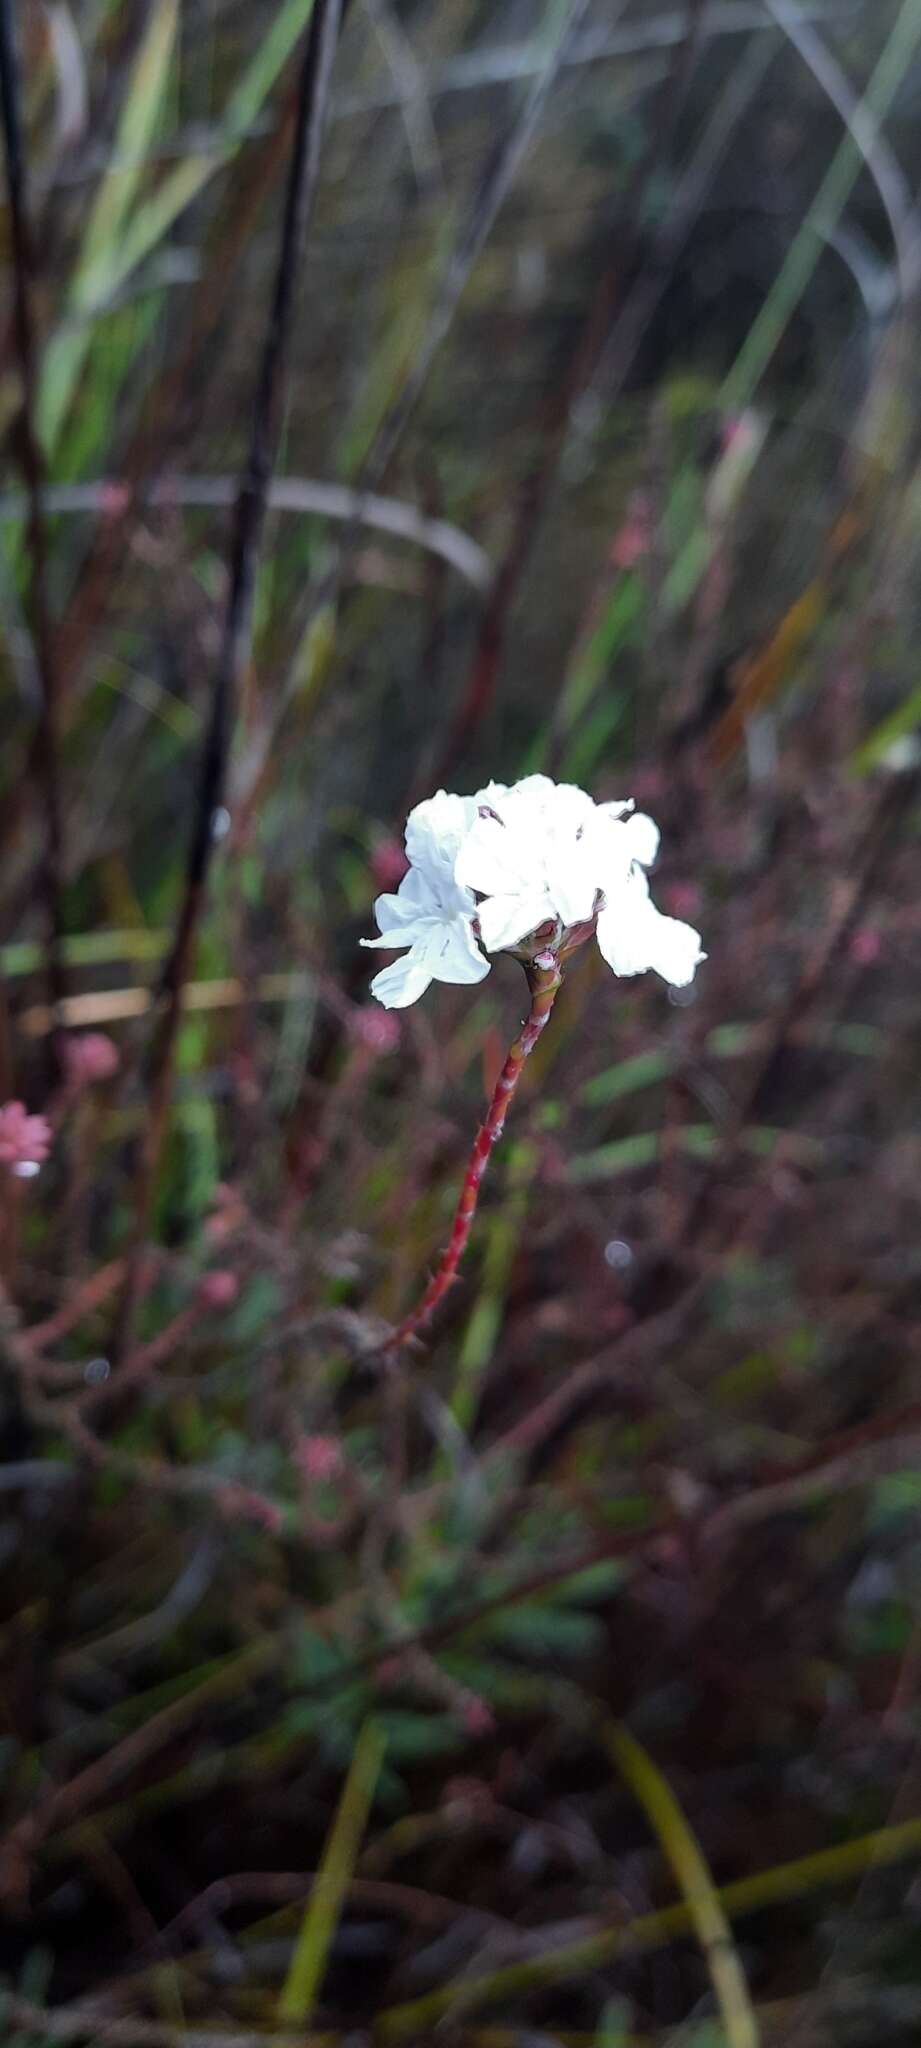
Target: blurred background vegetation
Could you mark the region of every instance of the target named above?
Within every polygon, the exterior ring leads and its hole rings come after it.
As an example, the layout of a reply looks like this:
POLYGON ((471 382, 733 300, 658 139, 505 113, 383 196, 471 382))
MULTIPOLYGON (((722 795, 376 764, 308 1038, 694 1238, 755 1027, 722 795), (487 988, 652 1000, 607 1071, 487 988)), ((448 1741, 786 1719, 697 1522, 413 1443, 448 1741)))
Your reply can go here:
POLYGON ((919 735, 921 0, 271 0, 3 0, 4 260, 0 332, 0 1106, 0 1129, 2 1654, 0 1992, 3 2042, 178 2048, 394 2042, 895 2048, 921 2037, 921 1420, 919 735), (472 1132, 522 1010, 518 964, 389 1016, 367 999, 372 899, 399 878, 406 808, 442 783, 462 790, 537 768, 646 805, 664 828, 656 900, 700 927, 709 960, 688 991, 613 978, 577 955, 492 1167, 463 1273, 424 1346, 381 1354, 443 1244, 472 1132))

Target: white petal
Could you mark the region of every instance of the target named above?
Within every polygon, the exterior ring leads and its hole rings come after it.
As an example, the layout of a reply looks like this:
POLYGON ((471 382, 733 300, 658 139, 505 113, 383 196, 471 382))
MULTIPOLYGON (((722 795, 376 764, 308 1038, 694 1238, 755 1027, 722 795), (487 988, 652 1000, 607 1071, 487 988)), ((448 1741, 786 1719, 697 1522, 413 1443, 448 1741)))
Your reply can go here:
POLYGON ((558 839, 553 835, 547 847, 545 863, 550 896, 561 921, 567 925, 578 923, 591 917, 599 882, 596 875, 591 843, 580 839, 558 839))
POLYGON ((358 942, 363 948, 385 950, 399 950, 426 941, 430 928, 430 921, 418 920, 409 925, 387 929, 371 939, 363 937, 358 942))
POLYGON ((707 957, 701 946, 699 933, 683 921, 658 914, 659 933, 656 954, 649 964, 673 987, 685 987, 693 981, 697 966, 707 957))
POLYGON ((642 813, 636 813, 624 820, 621 830, 625 841, 629 846, 631 858, 645 868, 651 866, 657 856, 661 833, 652 818, 642 813))
POLYGON ((459 848, 476 815, 474 800, 442 791, 415 806, 407 821, 405 840, 407 854, 412 864, 431 879, 444 870, 451 871, 459 848))
POLYGON ((472 800, 477 810, 482 806, 498 807, 501 802, 508 794, 508 785, 492 781, 476 792, 472 800))
POLYGON ((379 972, 370 983, 370 991, 385 1008, 404 1008, 415 1002, 426 991, 433 977, 424 958, 418 958, 414 948, 379 972))
POLYGON ((448 984, 467 984, 479 982, 490 972, 491 963, 486 959, 477 944, 469 922, 465 919, 457 919, 451 924, 442 927, 436 942, 427 948, 426 956, 435 978, 448 984))
POLYGON ((492 818, 478 816, 460 848, 455 862, 454 873, 456 882, 489 895, 515 892, 533 876, 535 862, 528 838, 492 818))
POLYGON ((652 820, 618 816, 613 805, 598 808, 583 837, 588 846, 595 882, 609 900, 623 888, 635 864, 645 865, 647 856, 652 858, 659 836, 652 820), (639 833, 634 829, 639 824, 639 833))
POLYGON ((374 915, 380 931, 397 926, 412 924, 422 914, 436 910, 438 906, 438 899, 429 880, 416 869, 410 868, 402 880, 396 893, 387 893, 377 898, 374 905, 374 915))
POLYGON ((662 915, 650 901, 645 878, 637 874, 625 887, 614 895, 599 916, 597 926, 598 944, 604 958, 618 976, 630 976, 652 969, 674 986, 686 986, 693 978, 696 967, 703 958, 698 933, 685 923, 662 915))
POLYGON ((516 944, 527 934, 554 917, 554 908, 546 890, 532 889, 525 893, 518 892, 496 895, 488 898, 478 906, 477 914, 483 943, 489 953, 493 953, 516 944))
POLYGON ((553 800, 561 786, 556 784, 551 778, 541 773, 534 773, 517 781, 511 788, 509 795, 516 799, 524 799, 528 802, 545 805, 553 800))

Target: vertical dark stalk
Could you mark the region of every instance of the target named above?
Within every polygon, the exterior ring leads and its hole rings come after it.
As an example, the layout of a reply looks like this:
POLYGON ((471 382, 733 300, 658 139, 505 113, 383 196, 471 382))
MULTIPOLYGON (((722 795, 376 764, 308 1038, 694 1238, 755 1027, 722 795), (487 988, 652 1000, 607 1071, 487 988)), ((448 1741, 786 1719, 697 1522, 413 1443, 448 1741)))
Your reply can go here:
MULTIPOLYGON (((62 901, 63 843, 60 766, 57 730, 59 691, 56 651, 48 588, 48 547, 44 500, 45 462, 36 427, 38 363, 31 297, 33 266, 27 204, 25 154, 18 67, 10 0, 0 0, 0 103, 9 212, 14 294, 13 323, 16 352, 22 388, 22 404, 17 440, 28 503, 27 528, 28 565, 27 616, 33 643, 39 688, 37 723, 30 750, 30 769, 43 811, 42 889, 47 927, 47 988, 52 1017, 57 1019, 65 992, 62 901)), ((55 1063, 55 1035, 49 1041, 52 1069, 55 1063)))
POLYGON ((270 482, 275 465, 299 260, 315 196, 332 70, 344 0, 315 0, 300 75, 275 281, 253 403, 249 448, 235 507, 225 616, 198 776, 183 893, 173 941, 163 971, 159 992, 159 1015, 147 1061, 147 1115, 136 1167, 133 1237, 113 1341, 114 1356, 122 1354, 131 1336, 156 1172, 162 1148, 171 1093, 174 1054, 181 1014, 183 990, 202 911, 214 836, 214 815, 222 800, 240 685, 251 653, 253 596, 270 482))

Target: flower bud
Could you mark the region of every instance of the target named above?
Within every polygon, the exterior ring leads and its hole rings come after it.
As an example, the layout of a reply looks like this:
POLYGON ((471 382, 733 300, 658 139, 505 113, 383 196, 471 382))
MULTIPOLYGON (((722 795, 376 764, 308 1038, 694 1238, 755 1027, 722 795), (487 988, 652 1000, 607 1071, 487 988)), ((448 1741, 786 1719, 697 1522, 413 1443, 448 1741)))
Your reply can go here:
POLYGON ((239 1295, 239 1281, 236 1275, 228 1269, 214 1269, 200 1277, 198 1288, 198 1299, 203 1307, 216 1310, 227 1308, 233 1305, 239 1295))
POLYGON ((30 1115, 21 1101, 13 1100, 0 1107, 0 1165, 6 1165, 17 1173, 35 1171, 49 1157, 53 1135, 50 1123, 43 1115, 30 1115))

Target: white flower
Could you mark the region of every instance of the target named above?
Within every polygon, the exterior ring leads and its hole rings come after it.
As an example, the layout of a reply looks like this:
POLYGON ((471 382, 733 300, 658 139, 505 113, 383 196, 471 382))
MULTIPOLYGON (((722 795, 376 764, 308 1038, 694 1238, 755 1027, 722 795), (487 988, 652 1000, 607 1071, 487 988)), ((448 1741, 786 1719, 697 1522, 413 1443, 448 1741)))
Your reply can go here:
POLYGON ((546 921, 559 919, 565 926, 591 919, 598 886, 586 832, 597 810, 591 798, 573 785, 557 785, 544 775, 532 775, 486 802, 479 800, 475 818, 457 856, 455 878, 484 895, 478 913, 483 944, 491 953, 514 945, 546 921))
POLYGON ((453 984, 478 982, 490 972, 490 965, 477 944, 472 927, 476 901, 471 890, 455 881, 454 868, 457 854, 476 814, 476 799, 440 793, 415 807, 407 822, 406 848, 411 864, 396 893, 379 896, 374 907, 380 937, 360 941, 365 947, 409 950, 373 978, 370 991, 387 1008, 402 1008, 416 1002, 434 979, 453 984))
POLYGON ((408 949, 402 958, 376 976, 371 991, 389 1008, 413 1003, 432 981, 477 982, 490 970, 485 954, 513 948, 544 926, 556 928, 548 943, 564 953, 596 929, 601 954, 617 975, 628 976, 652 969, 676 987, 689 984, 703 955, 698 935, 690 926, 661 914, 651 901, 644 869, 654 861, 660 840, 657 826, 625 801, 598 805, 581 789, 534 774, 510 787, 492 783, 471 798, 441 792, 415 808, 407 822, 406 847, 411 866, 396 895, 379 897, 375 910, 381 936, 363 944, 408 949))
POLYGON ((566 930, 595 921, 601 954, 617 975, 632 975, 652 968, 675 986, 688 985, 702 956, 698 934, 688 925, 660 914, 651 902, 644 870, 655 860, 660 836, 653 819, 633 812, 629 801, 596 805, 584 791, 535 774, 477 807, 475 819, 461 844, 455 866, 456 878, 482 895, 477 912, 482 943, 489 953, 512 947, 549 921, 566 930))
POLYGON ((488 805, 479 802, 475 819, 458 850, 455 877, 483 895, 477 912, 483 945, 491 952, 514 946, 542 925, 552 921, 566 929, 598 919, 598 938, 604 956, 617 974, 634 974, 651 966, 678 985, 689 981, 701 952, 696 934, 654 910, 642 870, 655 860, 660 836, 652 819, 633 812, 627 801, 598 805, 581 789, 538 775, 528 777, 488 805))

